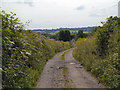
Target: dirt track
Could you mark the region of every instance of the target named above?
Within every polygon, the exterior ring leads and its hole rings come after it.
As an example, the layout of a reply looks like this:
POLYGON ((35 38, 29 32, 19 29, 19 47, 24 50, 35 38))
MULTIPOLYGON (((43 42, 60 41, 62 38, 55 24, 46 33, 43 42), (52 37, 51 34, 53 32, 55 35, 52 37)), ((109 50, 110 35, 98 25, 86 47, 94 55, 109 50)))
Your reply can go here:
POLYGON ((78 62, 73 58, 72 54, 72 50, 68 51, 70 52, 65 53, 65 57, 64 60, 61 60, 61 55, 63 55, 67 50, 63 52, 61 52, 57 54, 50 60, 49 60, 44 68, 43 73, 42 73, 37 85, 36 88, 104 88, 104 86, 102 84, 98 83, 99 82, 86 71, 84 69, 79 62, 78 62))

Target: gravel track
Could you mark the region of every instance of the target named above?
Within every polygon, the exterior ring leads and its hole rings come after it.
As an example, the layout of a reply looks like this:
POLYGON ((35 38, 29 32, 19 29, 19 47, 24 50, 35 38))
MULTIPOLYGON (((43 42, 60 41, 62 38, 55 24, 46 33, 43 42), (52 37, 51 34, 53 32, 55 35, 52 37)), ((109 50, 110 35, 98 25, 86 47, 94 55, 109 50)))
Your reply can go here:
POLYGON ((72 49, 70 50, 70 49, 56 54, 52 59, 48 60, 48 61, 45 66, 39 80, 37 85, 36 88, 104 88, 104 86, 100 83, 98 82, 96 78, 92 77, 90 73, 89 73, 82 67, 80 63, 73 58, 72 53, 73 50, 72 49), (67 70, 67 75, 68 77, 66 78, 70 80, 66 80, 67 79, 63 76, 65 76, 63 72, 67 70), (70 87, 66 87, 65 85, 66 81, 68 81, 69 85, 71 85, 70 87), (61 56, 62 54, 63 56, 64 52, 66 52, 65 55, 64 56, 64 60, 61 60, 61 56))

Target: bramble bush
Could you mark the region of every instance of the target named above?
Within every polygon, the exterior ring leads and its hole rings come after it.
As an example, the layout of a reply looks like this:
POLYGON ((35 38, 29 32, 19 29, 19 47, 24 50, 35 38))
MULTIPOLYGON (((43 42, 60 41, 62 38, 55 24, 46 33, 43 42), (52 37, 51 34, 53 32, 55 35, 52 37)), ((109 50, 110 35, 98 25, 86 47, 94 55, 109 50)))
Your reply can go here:
POLYGON ((67 49, 71 48, 70 43, 68 42, 62 42, 49 39, 45 38, 43 35, 36 33, 33 32, 29 30, 24 30, 24 24, 20 23, 20 21, 18 18, 14 18, 16 17, 16 14, 12 13, 8 14, 3 11, 1 15, 2 15, 2 52, 3 50, 2 59, 2 73, 3 79, 2 84, 3 82, 3 88, 31 88, 35 86, 36 85, 40 75, 46 63, 54 54, 67 49))

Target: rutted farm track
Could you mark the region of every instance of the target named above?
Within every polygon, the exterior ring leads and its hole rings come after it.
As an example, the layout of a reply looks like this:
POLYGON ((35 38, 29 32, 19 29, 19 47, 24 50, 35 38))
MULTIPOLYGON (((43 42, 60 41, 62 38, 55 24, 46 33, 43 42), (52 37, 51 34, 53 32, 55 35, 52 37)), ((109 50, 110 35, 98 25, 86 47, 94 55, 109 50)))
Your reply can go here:
POLYGON ((50 60, 49 60, 44 68, 43 73, 41 75, 37 85, 36 88, 103 88, 105 87, 101 84, 85 70, 84 69, 79 62, 74 59, 72 55, 72 49, 70 50, 70 49, 63 52, 61 52, 57 54, 50 60), (63 58, 63 60, 61 59, 63 58), (62 58, 61 57, 62 55, 62 58))

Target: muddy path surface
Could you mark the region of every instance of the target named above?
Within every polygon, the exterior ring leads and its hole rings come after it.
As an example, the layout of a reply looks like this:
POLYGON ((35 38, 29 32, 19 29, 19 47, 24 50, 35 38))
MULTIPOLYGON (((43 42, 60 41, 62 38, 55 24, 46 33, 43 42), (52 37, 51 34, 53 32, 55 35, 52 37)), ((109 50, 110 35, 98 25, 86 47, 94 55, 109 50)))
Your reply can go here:
POLYGON ((80 63, 73 58, 72 53, 73 49, 69 49, 69 50, 64 51, 57 54, 50 60, 47 62, 41 75, 37 85, 36 88, 104 88, 104 86, 100 83, 95 78, 91 76, 91 74, 86 71, 81 65, 80 63), (61 58, 62 54, 64 58, 61 58))

